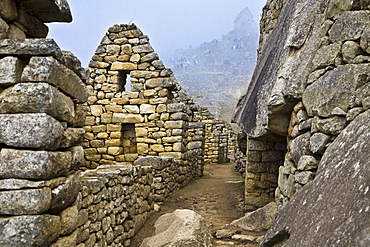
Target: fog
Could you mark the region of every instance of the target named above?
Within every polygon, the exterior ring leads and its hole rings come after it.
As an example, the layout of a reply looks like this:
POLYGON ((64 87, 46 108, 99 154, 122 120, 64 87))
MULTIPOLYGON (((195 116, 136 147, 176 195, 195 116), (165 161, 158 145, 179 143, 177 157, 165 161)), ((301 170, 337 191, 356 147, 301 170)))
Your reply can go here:
POLYGON ((250 9, 257 23, 260 20, 261 10, 265 3, 265 0, 154 0, 139 0, 135 1, 121 0, 110 0, 106 1, 98 0, 68 0, 72 13, 74 19, 72 23, 58 23, 48 24, 50 30, 48 38, 53 38, 63 50, 70 50, 80 59, 86 68, 94 52, 108 28, 116 24, 120 24, 135 23, 144 33, 150 37, 150 42, 162 60, 166 61, 173 56, 174 50, 182 48, 195 47, 206 41, 217 39, 221 39, 222 35, 226 34, 233 29, 233 22, 238 13, 246 7, 250 9))

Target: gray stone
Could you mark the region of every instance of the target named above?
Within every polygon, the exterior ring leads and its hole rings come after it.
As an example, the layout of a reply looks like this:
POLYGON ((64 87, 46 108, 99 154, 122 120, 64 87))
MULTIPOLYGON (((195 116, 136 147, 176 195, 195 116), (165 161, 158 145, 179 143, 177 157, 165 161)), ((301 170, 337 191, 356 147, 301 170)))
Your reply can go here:
POLYGON ((316 178, 298 191, 290 202, 280 211, 277 219, 265 236, 261 244, 262 247, 273 246, 364 246, 370 246, 370 236, 369 231, 370 223, 370 170, 369 166, 370 152, 369 131, 368 124, 370 120, 370 111, 361 114, 348 125, 327 149, 321 160, 316 178))
POLYGON ((318 165, 318 162, 315 157, 314 157, 310 155, 302 155, 298 163, 297 169, 303 171, 308 170, 312 170, 317 169, 318 165))
POLYGON ((26 6, 29 10, 31 10, 34 15, 43 22, 70 22, 72 21, 72 17, 69 6, 67 0, 45 0, 41 2, 36 0, 22 0, 22 5, 26 6))
POLYGON ((143 166, 152 166, 154 170, 155 169, 158 170, 162 170, 164 166, 163 158, 155 156, 147 156, 145 157, 141 157, 136 161, 136 165, 143 166))
POLYGON ((149 53, 154 51, 150 44, 144 44, 146 45, 142 45, 134 46, 133 48, 133 52, 136 53, 149 53))
POLYGON ((24 31, 17 26, 12 24, 9 24, 8 37, 10 39, 26 39, 26 34, 23 32, 24 31))
POLYGON ((212 237, 209 229, 204 220, 201 216, 190 210, 182 209, 183 210, 178 209, 171 213, 163 215, 159 217, 155 224, 156 231, 156 235, 145 239, 140 246, 143 247, 150 247, 171 246, 175 247, 186 246, 212 246, 212 237))
POLYGON ((14 84, 20 82, 22 70, 22 64, 20 59, 15 57, 7 57, 0 59, 0 85, 4 86, 14 84))
POLYGON ((153 52, 151 53, 150 53, 146 55, 141 58, 141 63, 150 62, 154 61, 155 60, 159 59, 158 54, 154 52, 153 52))
POLYGON ((370 23, 365 29, 361 37, 360 41, 360 45, 362 49, 368 53, 370 53, 370 23))
POLYGON ((339 16, 332 27, 329 31, 330 39, 335 42, 338 41, 352 40, 356 40, 360 38, 363 32, 366 27, 370 22, 369 17, 370 11, 366 10, 359 11, 353 11, 345 12, 339 16))
POLYGON ((363 84, 362 75, 366 75, 370 74, 370 64, 359 64, 357 65, 348 65, 340 66, 333 70, 328 72, 314 83, 312 85, 308 86, 303 95, 302 99, 309 116, 316 115, 323 117, 330 117, 334 108, 338 107, 346 112, 354 106, 355 94, 355 90, 363 84))
POLYGON ((344 62, 349 63, 353 63, 354 58, 361 53, 361 49, 359 44, 353 41, 347 41, 343 44, 342 49, 342 54, 344 62))
POLYGON ((77 170, 82 166, 84 166, 85 161, 84 154, 84 150, 82 146, 73 146, 75 147, 71 147, 69 150, 71 153, 72 157, 71 166, 71 170, 77 170))
POLYGON ((66 175, 70 168, 72 159, 70 152, 61 152, 39 151, 20 150, 10 149, 3 148, 0 153, 0 178, 13 178, 36 179, 49 179, 60 176, 66 175))
POLYGON ((49 209, 51 201, 51 192, 50 188, 44 187, 46 188, 34 189, 17 190, 9 191, 0 191, 0 215, 16 215, 37 214, 41 214, 45 212, 49 209))
POLYGON ((305 185, 309 182, 312 181, 315 175, 316 174, 310 171, 302 171, 300 172, 296 172, 294 178, 295 178, 295 182, 299 183, 303 185, 305 185))
POLYGON ((311 154, 309 143, 310 137, 310 133, 306 133, 304 134, 299 136, 292 141, 290 145, 290 148, 293 159, 296 165, 299 161, 301 157, 302 156, 311 154))
POLYGON ((38 38, 46 38, 47 35, 49 30, 48 26, 47 26, 41 21, 29 12, 29 9, 22 5, 18 5, 17 7, 18 13, 18 17, 16 21, 18 23, 19 23, 23 30, 25 30, 25 34, 29 37, 38 38))
POLYGON ((191 150, 192 149, 202 148, 203 144, 203 142, 201 141, 196 141, 194 142, 189 142, 186 147, 191 150))
POLYGON ((85 131, 83 128, 67 128, 64 133, 63 137, 60 143, 60 148, 66 148, 78 145, 82 142, 85 131))
POLYGON ((176 103, 168 104, 167 107, 167 111, 171 113, 178 112, 184 112, 185 110, 186 105, 185 104, 181 102, 182 103, 176 103))
POLYGON ((86 83, 88 71, 84 68, 82 66, 81 62, 72 52, 68 51, 62 51, 63 56, 62 59, 62 63, 69 69, 73 71, 86 83))
POLYGON ((331 137, 325 134, 321 133, 316 133, 312 135, 310 139, 310 149, 312 153, 317 154, 321 154, 325 151, 326 145, 326 144, 330 141, 331 137))
POLYGON ((32 57, 29 64, 24 70, 21 78, 23 81, 38 82, 47 82, 53 85, 58 88, 65 93, 80 101, 81 102, 85 102, 87 99, 87 90, 85 85, 79 76, 77 75, 71 70, 67 68, 52 57, 32 57))
POLYGON ((0 19, 0 39, 4 39, 8 38, 9 25, 1 18, 0 19))
POLYGON ((0 219, 0 246, 48 246, 55 241, 56 241, 59 236, 60 232, 60 220, 58 216, 46 215, 36 215, 34 216, 29 215, 25 216, 20 216, 0 219))
POLYGON ((12 87, 5 89, 0 95, 0 113, 46 113, 59 120, 68 122, 70 124, 74 123, 75 114, 73 101, 68 97, 59 92, 57 89, 46 83, 20 83, 12 87))
POLYGON ((29 57, 32 56, 52 56, 56 58, 61 61, 63 55, 61 50, 58 46, 53 39, 29 39, 19 40, 9 39, 0 40, 0 54, 13 56, 18 55, 29 57))
POLYGON ((175 82, 173 78, 151 78, 153 79, 148 79, 145 84, 148 88, 153 88, 157 87, 170 88, 175 86, 175 82))
POLYGON ((78 222, 78 214, 79 214, 77 206, 73 206, 68 208, 67 208, 60 213, 59 213, 61 225, 61 235, 67 235, 71 233, 77 228, 78 222))
POLYGON ((275 202, 272 202, 263 207, 252 212, 248 213, 243 217, 240 219, 234 221, 230 224, 238 227, 248 231, 258 231, 256 232, 268 230, 272 225, 274 222, 277 215, 277 206, 275 202))
POLYGON ((317 50, 316 54, 312 61, 316 68, 320 68, 325 67, 330 65, 334 65, 337 58, 340 54, 342 45, 340 44, 342 43, 335 43, 327 46, 321 47, 321 48, 317 50))
POLYGON ((347 124, 346 118, 344 117, 335 116, 327 119, 316 119, 316 121, 313 121, 313 128, 316 129, 321 132, 326 134, 337 135, 340 133, 347 124))
POLYGON ((63 135, 63 127, 58 121, 44 113, 38 114, 0 114, 0 122, 2 123, 0 126, 0 143, 4 143, 9 146, 13 147, 38 148, 55 149, 59 147, 59 144, 63 135))
POLYGON ((70 206, 76 201, 79 192, 80 186, 80 184, 78 180, 79 178, 79 173, 78 173, 71 175, 67 181, 65 183, 61 184, 52 190, 52 198, 48 212, 52 213, 53 214, 61 212, 61 211, 70 206))

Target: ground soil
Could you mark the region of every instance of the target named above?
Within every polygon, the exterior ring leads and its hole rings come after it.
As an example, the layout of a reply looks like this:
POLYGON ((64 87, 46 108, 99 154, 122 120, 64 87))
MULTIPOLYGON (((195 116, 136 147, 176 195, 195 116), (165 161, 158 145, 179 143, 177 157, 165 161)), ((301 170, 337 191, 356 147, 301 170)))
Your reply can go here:
MULTIPOLYGON (((214 232, 225 227, 225 225, 230 224, 233 220, 241 218, 244 214, 238 205, 243 198, 244 190, 244 183, 233 170, 234 164, 228 163, 209 166, 205 166, 203 178, 195 180, 193 183, 178 191, 170 198, 160 206, 160 211, 153 214, 147 221, 144 226, 135 237, 132 242, 131 246, 135 247, 140 245, 143 239, 154 235, 154 224, 158 217, 167 213, 171 213, 177 209, 189 209, 193 210, 202 216, 211 228, 212 232, 214 232)), ((249 245, 241 245, 244 246, 251 246, 249 245)))

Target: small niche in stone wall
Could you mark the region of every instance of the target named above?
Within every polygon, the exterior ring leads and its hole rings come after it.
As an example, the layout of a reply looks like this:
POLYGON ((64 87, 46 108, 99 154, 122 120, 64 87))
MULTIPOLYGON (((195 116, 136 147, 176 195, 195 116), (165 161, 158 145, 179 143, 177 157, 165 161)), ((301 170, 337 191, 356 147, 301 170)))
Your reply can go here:
POLYGON ((130 79, 131 79, 130 75, 130 71, 118 71, 118 80, 117 82, 119 86, 118 90, 121 92, 124 91, 131 91, 131 84, 130 79))
POLYGON ((136 137, 135 128, 135 124, 122 124, 123 143, 124 153, 125 154, 136 154, 137 152, 136 137))

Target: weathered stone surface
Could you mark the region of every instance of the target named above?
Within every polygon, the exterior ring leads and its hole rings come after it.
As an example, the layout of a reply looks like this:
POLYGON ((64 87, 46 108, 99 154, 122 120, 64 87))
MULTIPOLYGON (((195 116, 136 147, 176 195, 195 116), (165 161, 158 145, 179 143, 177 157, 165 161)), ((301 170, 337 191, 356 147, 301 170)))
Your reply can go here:
POLYGON ((311 154, 309 143, 310 137, 310 133, 306 133, 302 135, 301 135, 294 139, 290 145, 290 148, 293 159, 296 165, 299 161, 301 157, 302 156, 311 154))
POLYGON ((16 215, 37 214, 41 214, 45 212, 49 209, 51 201, 51 192, 50 188, 44 187, 46 188, 34 189, 19 190, 7 191, 0 191, 0 215, 16 215))
POLYGON ((111 66, 111 70, 123 70, 127 71, 136 70, 137 68, 137 64, 128 62, 114 62, 111 66))
POLYGON ((34 216, 20 216, 0 219, 0 246, 48 246, 52 243, 59 237, 60 229, 60 220, 58 216, 46 215, 38 215, 34 216))
POLYGON ((273 202, 268 204, 262 208, 256 210, 256 211, 248 213, 243 217, 240 219, 234 221, 230 224, 236 226, 248 231, 263 231, 267 230, 271 227, 274 222, 277 215, 277 206, 275 202, 273 202))
POLYGON ((302 155, 300 159, 297 166, 298 170, 308 170, 317 169, 318 165, 318 162, 313 156, 309 155, 302 155))
POLYGON ((144 122, 144 118, 140 115, 138 114, 120 113, 113 113, 112 122, 115 123, 139 123, 144 122))
POLYGON ((80 188, 80 184, 78 180, 80 176, 78 172, 68 177, 70 178, 64 183, 51 190, 52 196, 52 197, 49 210, 47 211, 53 214, 61 212, 61 211, 70 206, 76 201, 79 191, 80 188))
POLYGON ((11 21, 15 20, 18 16, 16 4, 16 2, 12 0, 4 0, 0 2, 0 17, 7 21, 11 21))
POLYGON ((3 39, 8 38, 9 26, 1 17, 0 19, 0 39, 3 39))
POLYGON ((62 59, 62 53, 59 47, 53 39, 29 39, 19 40, 9 39, 0 40, 0 54, 13 56, 18 55, 30 57, 31 56, 52 56, 60 60, 62 59))
POLYGON ((152 237, 144 239, 144 240, 140 246, 143 247, 154 247, 165 246, 167 245, 176 247, 185 246, 212 246, 212 237, 209 229, 204 220, 201 216, 190 210, 182 210, 178 209, 172 213, 163 215, 159 218, 155 224, 156 231, 156 235, 152 237))
POLYGON ((67 68, 52 57, 32 57, 29 64, 25 68, 22 75, 22 81, 39 82, 47 82, 53 85, 74 98, 79 100, 81 102, 85 102, 87 99, 87 90, 85 85, 79 76, 78 76, 71 70, 67 68))
POLYGON ((332 27, 329 31, 330 39, 335 42, 336 41, 352 40, 356 40, 360 38, 363 31, 370 22, 369 17, 370 11, 366 10, 362 10, 360 11, 352 11, 346 12, 340 15, 332 27))
POLYGON ((11 56, 0 59, 0 85, 9 85, 14 84, 20 82, 22 70, 22 64, 20 59, 15 57, 9 57, 11 56))
POLYGON ((318 50, 317 51, 315 56, 312 61, 312 62, 315 66, 315 67, 319 68, 331 65, 334 65, 337 58, 340 54, 342 46, 340 42, 332 44, 322 47, 318 50))
POLYGON ((0 153, 0 178, 13 178, 36 179, 50 179, 59 176, 66 175, 70 168, 72 161, 72 157, 71 152, 61 152, 39 151, 17 150, 13 149, 9 149, 3 148, 0 153))
POLYGON ((362 49, 368 53, 370 53, 370 23, 365 29, 361 37, 360 44, 362 49))
POLYGON ((348 41, 344 43, 342 47, 342 54, 344 62, 349 63, 353 63, 355 57, 361 53, 361 49, 359 44, 353 41, 348 41))
POLYGON ((330 140, 331 137, 325 134, 321 133, 316 133, 312 135, 310 139, 310 149, 312 153, 317 154, 322 154, 326 147, 326 145, 330 140))
POLYGON ((72 21, 72 17, 69 6, 67 0, 45 0, 41 1, 33 0, 22 0, 22 5, 26 6, 28 9, 32 10, 32 13, 39 19, 44 22, 70 22, 72 21))
POLYGON ((299 183, 303 185, 305 185, 309 182, 312 181, 315 175, 315 173, 308 171, 303 171, 301 172, 296 172, 295 176, 295 180, 298 184, 299 183))
POLYGON ((78 210, 77 206, 73 206, 68 208, 67 208, 64 210, 59 214, 60 218, 61 228, 61 235, 67 235, 69 234, 77 228, 78 220, 78 210))
POLYGON ((72 125, 75 117, 74 105, 72 100, 58 91, 57 89, 46 83, 20 83, 12 87, 8 88, 0 94, 0 113, 45 113, 59 120, 67 122, 72 125))
POLYGON ((148 79, 145 84, 147 87, 152 88, 158 87, 169 88, 174 86, 175 84, 175 82, 173 78, 151 78, 153 79, 148 79))
POLYGON ((47 26, 41 21, 33 15, 29 13, 29 10, 24 6, 19 4, 18 9, 18 17, 16 21, 21 25, 27 35, 27 37, 40 38, 46 38, 47 35, 49 30, 48 26, 47 26))
POLYGON ((328 148, 321 160, 316 178, 298 191, 293 198, 280 212, 278 217, 273 226, 267 233, 260 246, 272 246, 276 244, 283 246, 370 246, 369 226, 370 212, 369 208, 370 202, 370 171, 369 166, 370 152, 369 131, 368 124, 370 120, 370 110, 359 116, 348 125, 328 148))
POLYGON ((63 127, 58 121, 46 114, 41 113, 39 114, 0 114, 0 122, 2 123, 0 126, 0 142, 9 146, 31 148, 39 148, 54 149, 58 148, 63 134, 63 127))
POLYGON ((193 142, 189 142, 186 147, 188 148, 186 149, 193 149, 202 148, 203 146, 203 142, 201 141, 197 141, 193 142))
POLYGON ((363 75, 366 75, 370 73, 370 64, 359 64, 357 65, 348 65, 340 66, 333 70, 328 72, 307 88, 304 93, 302 98, 308 114, 309 116, 316 115, 323 117, 330 117, 334 108, 338 107, 346 112, 352 107, 354 106, 355 96, 355 90, 363 84, 363 75))
POLYGON ((133 48, 133 52, 136 53, 149 53, 154 51, 150 44, 144 44, 146 45, 142 45, 134 46, 133 48))
POLYGON ((83 128, 67 128, 64 132, 63 137, 60 143, 60 148, 67 148, 78 145, 82 142, 85 131, 83 128))
POLYGON ((328 134, 334 135, 338 135, 343 129, 347 124, 346 118, 344 117, 335 116, 327 119, 317 119, 317 121, 313 121, 312 127, 316 129, 323 133, 328 134))

